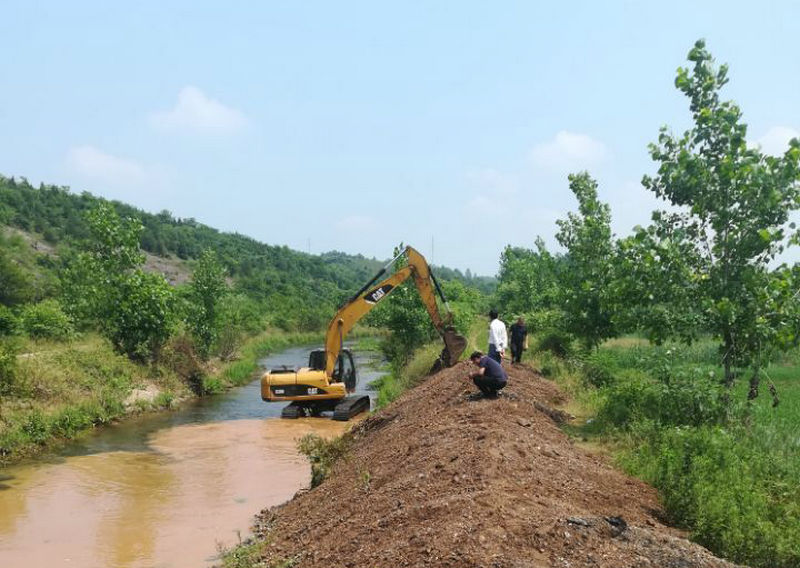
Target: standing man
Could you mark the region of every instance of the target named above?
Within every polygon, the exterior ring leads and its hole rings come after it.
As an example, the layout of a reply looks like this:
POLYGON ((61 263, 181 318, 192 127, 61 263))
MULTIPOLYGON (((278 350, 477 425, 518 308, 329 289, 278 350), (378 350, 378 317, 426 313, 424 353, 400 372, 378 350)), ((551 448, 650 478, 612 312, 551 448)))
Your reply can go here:
POLYGON ((470 361, 479 368, 477 372, 471 375, 473 381, 486 398, 496 398, 499 390, 505 387, 507 383, 507 374, 501 365, 493 359, 488 356, 483 355, 480 351, 474 351, 470 357, 470 361))
POLYGON ((508 339, 505 325, 502 321, 498 319, 498 310, 492 309, 489 314, 490 322, 488 344, 488 356, 500 364, 508 344, 508 339))
POLYGON ((527 330, 523 318, 519 317, 516 323, 512 324, 510 328, 511 336, 510 346, 512 354, 512 363, 520 363, 521 361, 522 352, 527 349, 527 330))

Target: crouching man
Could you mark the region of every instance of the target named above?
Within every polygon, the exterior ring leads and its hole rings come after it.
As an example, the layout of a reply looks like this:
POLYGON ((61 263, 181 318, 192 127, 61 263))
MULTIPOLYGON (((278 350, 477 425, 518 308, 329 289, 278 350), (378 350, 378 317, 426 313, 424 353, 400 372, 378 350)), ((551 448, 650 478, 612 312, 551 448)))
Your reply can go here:
POLYGON ((499 390, 503 389, 507 383, 507 375, 501 364, 488 356, 484 355, 479 351, 476 351, 471 354, 470 361, 478 367, 478 371, 470 376, 474 383, 487 398, 496 398, 499 390))

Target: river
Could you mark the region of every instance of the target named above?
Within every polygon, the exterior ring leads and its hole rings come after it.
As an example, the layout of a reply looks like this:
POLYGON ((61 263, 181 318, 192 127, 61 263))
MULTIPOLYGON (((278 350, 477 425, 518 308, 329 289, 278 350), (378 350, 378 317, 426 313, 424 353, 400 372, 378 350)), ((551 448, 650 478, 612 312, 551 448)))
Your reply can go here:
MULTIPOLYGON (((175 411, 142 415, 95 431, 69 444, 57 455, 0 469, 0 565, 4 568, 50 567, 111 568, 180 568, 210 566, 217 560, 218 546, 230 546, 247 537, 253 516, 263 507, 280 504, 309 483, 310 471, 307 461, 296 449, 296 440, 310 431, 330 438, 343 432, 349 424, 324 418, 279 419, 282 403, 265 403, 260 399, 259 380, 223 394, 187 403, 175 411)), ((310 347, 295 347, 263 359, 264 367, 305 365, 310 347)), ((356 355, 359 380, 356 392, 368 394, 367 384, 382 374, 372 366, 374 354, 356 355)))

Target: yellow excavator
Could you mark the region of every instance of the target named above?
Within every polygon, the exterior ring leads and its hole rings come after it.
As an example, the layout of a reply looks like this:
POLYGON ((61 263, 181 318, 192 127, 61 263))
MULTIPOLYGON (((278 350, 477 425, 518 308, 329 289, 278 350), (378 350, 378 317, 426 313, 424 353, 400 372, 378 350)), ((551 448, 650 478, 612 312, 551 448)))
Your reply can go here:
POLYGON ((357 379, 352 352, 344 347, 344 338, 356 323, 403 282, 412 277, 421 298, 436 329, 444 341, 444 347, 433 369, 454 366, 466 346, 466 339, 452 328, 452 314, 442 289, 424 257, 410 246, 406 248, 386 265, 339 309, 328 325, 324 348, 315 350, 310 353, 308 366, 297 369, 285 367, 268 370, 261 378, 261 395, 263 400, 269 402, 291 401, 282 411, 282 418, 297 418, 303 416, 317 416, 324 411, 333 411, 333 419, 345 421, 362 412, 370 410, 369 396, 347 396, 355 390, 357 379), (388 277, 378 282, 388 271, 395 268, 402 257, 408 262, 388 277), (434 291, 438 293, 447 310, 443 318, 439 311, 434 291))

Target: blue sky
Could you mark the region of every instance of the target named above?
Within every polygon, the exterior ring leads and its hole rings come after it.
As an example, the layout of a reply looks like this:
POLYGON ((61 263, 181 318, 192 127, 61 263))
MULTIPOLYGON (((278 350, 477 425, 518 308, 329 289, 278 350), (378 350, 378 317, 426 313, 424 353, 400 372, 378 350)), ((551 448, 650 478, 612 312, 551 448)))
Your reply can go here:
POLYGON ((0 173, 62 185, 125 201, 152 211, 165 209, 224 230, 241 232, 263 241, 318 252, 334 249, 386 258, 401 239, 429 255, 434 239, 434 262, 493 275, 505 244, 531 246, 537 233, 554 245, 555 220, 576 206, 565 181, 567 172, 587 169, 599 180, 601 198, 610 202, 618 235, 647 220, 656 202, 638 183, 653 167, 645 149, 665 123, 679 131, 688 125, 687 103, 673 87, 674 74, 695 40, 703 36, 718 60, 732 66, 726 95, 742 105, 752 140, 777 153, 800 128, 800 2, 574 2, 570 3, 488 2, 249 2, 27 2, 3 1, 1 13, 0 173))

